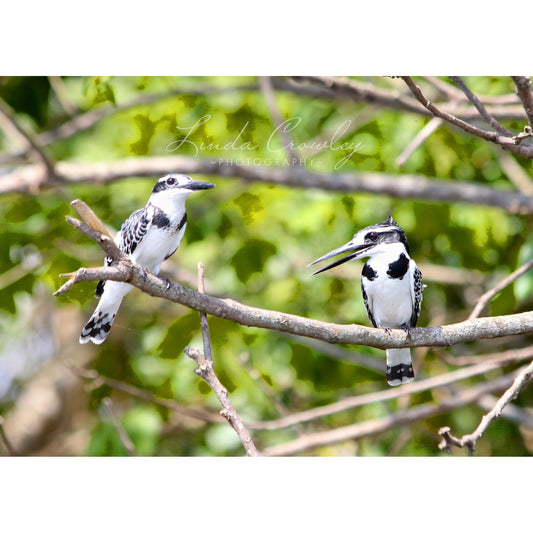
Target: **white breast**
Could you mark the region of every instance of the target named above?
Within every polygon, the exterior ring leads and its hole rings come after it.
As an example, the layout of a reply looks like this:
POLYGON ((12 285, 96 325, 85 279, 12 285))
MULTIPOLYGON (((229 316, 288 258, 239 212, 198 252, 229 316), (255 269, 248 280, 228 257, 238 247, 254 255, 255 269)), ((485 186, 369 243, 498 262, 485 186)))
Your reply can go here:
POLYGON ((411 278, 410 274, 411 266, 403 278, 390 278, 387 274, 388 266, 391 261, 391 256, 388 254, 378 254, 369 260, 368 265, 376 272, 377 277, 371 281, 367 278, 363 278, 363 282, 367 298, 367 303, 377 324, 379 324, 384 327, 396 328, 410 322, 413 310, 413 304, 411 292, 411 278))
POLYGON ((186 224, 177 233, 162 230, 154 226, 150 227, 146 234, 133 253, 132 258, 136 263, 144 267, 154 274, 158 274, 161 264, 166 257, 177 249, 184 235, 186 224))

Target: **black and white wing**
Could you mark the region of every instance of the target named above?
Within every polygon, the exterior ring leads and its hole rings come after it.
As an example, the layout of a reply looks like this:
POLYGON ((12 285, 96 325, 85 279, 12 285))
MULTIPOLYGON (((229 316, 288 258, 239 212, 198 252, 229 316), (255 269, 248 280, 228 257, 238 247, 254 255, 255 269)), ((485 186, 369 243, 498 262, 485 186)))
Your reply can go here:
POLYGON ((361 277, 361 289, 363 300, 367 314, 370 320, 374 327, 378 327, 375 321, 371 308, 371 302, 370 302, 364 287, 364 284, 363 277, 361 277))
POLYGON ((150 216, 149 209, 145 207, 134 212, 130 216, 123 224, 119 233, 117 236, 117 246, 124 252, 129 255, 133 253, 138 245, 142 240, 151 224, 152 216, 150 216))
MULTIPOLYGON (((138 244, 141 242, 149 227, 151 222, 151 218, 146 207, 133 212, 123 224, 115 239, 118 248, 130 256, 134 252, 138 244)), ((103 280, 98 282, 95 294, 96 297, 100 297, 103 293, 105 281, 103 280)), ((104 266, 109 266, 113 261, 110 256, 106 256, 104 262, 104 266)))
POLYGON ((410 322, 410 327, 416 327, 417 322, 420 314, 422 300, 423 296, 422 293, 425 286, 422 281, 422 274, 418 267, 413 263, 414 268, 410 268, 411 278, 411 293, 413 305, 413 310, 410 322))

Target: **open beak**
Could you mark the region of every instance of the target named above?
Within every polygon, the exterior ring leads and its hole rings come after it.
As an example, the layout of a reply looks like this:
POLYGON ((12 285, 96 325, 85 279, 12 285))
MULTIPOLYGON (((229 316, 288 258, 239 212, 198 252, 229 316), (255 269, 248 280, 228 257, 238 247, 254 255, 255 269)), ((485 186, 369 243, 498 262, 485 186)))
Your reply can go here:
POLYGON ((314 272, 313 275, 320 273, 335 267, 344 263, 348 261, 356 258, 373 245, 362 244, 364 245, 355 245, 351 242, 350 242, 326 254, 309 264, 308 267, 317 263, 333 257, 343 253, 350 252, 348 255, 317 271, 314 272))
POLYGON ((192 190, 202 190, 214 188, 216 186, 213 184, 208 182, 198 181, 193 180, 180 187, 182 188, 192 190))

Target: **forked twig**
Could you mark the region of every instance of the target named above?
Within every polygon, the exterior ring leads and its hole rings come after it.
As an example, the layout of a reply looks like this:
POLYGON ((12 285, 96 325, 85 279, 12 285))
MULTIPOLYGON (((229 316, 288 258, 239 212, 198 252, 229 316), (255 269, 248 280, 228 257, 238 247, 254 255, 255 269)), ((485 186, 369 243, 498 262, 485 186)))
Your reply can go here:
POLYGON ((516 86, 516 90, 517 94, 521 101, 525 111, 528 118, 530 128, 533 128, 533 94, 531 90, 531 82, 529 77, 525 76, 511 76, 516 86))
POLYGON ((501 415, 506 405, 516 398, 521 389, 533 376, 533 360, 529 365, 522 370, 516 377, 511 385, 500 398, 490 412, 483 416, 480 423, 474 432, 459 438, 453 436, 449 427, 445 426, 440 429, 439 433, 443 438, 439 445, 439 449, 445 449, 450 453, 452 446, 467 448, 469 455, 473 455, 477 441, 481 438, 490 424, 501 415))
POLYGON ((220 382, 213 369, 213 360, 207 360, 201 352, 196 348, 186 347, 184 351, 186 355, 195 361, 199 366, 194 372, 204 379, 216 395, 223 408, 220 413, 230 424, 237 434, 246 451, 248 456, 260 456, 250 435, 241 418, 235 409, 229 397, 227 390, 220 382))
POLYGON ((517 269, 508 276, 502 280, 495 286, 484 294, 479 298, 475 307, 468 318, 468 320, 473 319, 478 317, 484 308, 493 297, 509 285, 515 281, 515 280, 533 267, 533 259, 530 259, 529 261, 517 269))

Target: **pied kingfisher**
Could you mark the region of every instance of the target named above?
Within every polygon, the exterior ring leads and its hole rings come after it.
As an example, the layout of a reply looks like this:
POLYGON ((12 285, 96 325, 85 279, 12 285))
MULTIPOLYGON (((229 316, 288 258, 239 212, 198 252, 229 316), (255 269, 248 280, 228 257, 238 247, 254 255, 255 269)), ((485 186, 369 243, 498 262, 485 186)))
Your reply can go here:
MULTIPOLYGON (((163 261, 171 256, 179 247, 185 231, 187 219, 185 208, 186 198, 195 191, 213 188, 215 185, 207 182, 195 181, 188 176, 180 174, 168 174, 158 180, 153 188, 152 193, 146 206, 132 213, 122 226, 115 238, 115 242, 120 249, 127 254, 133 262, 158 276, 163 261)), ((93 314, 81 333, 78 341, 83 344, 91 341, 96 344, 101 344, 107 337, 114 319, 124 296, 133 288, 131 284, 107 280, 98 282, 95 296, 101 298, 93 314)), ((112 260, 108 255, 105 260, 105 265, 111 264, 112 260)))
MULTIPOLYGON (((313 273, 317 274, 351 260, 366 257, 370 258, 362 269, 361 284, 362 295, 368 316, 375 327, 390 331, 390 328, 401 328, 410 336, 410 327, 415 327, 419 316, 424 286, 422 282, 422 275, 414 260, 410 258, 408 243, 403 229, 390 216, 386 221, 366 227, 355 234, 351 241, 314 261, 311 265, 345 252, 352 253, 313 273)), ((386 349, 387 368, 386 373, 388 384, 392 386, 413 381, 414 375, 409 347, 401 349, 386 349)))

